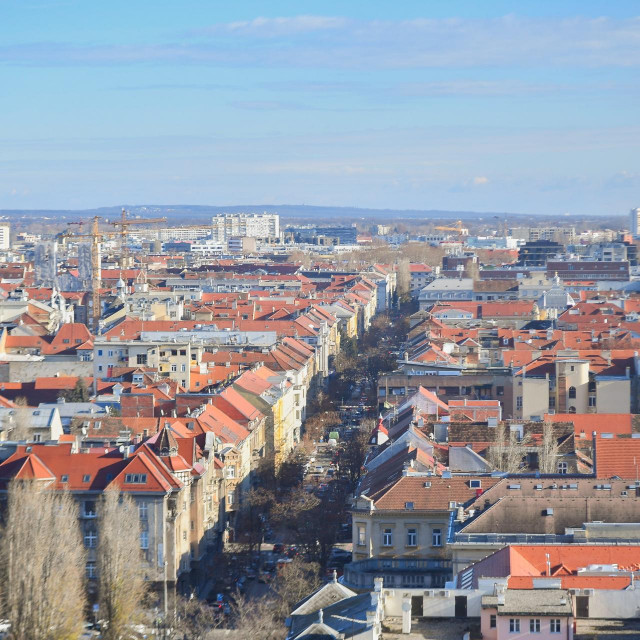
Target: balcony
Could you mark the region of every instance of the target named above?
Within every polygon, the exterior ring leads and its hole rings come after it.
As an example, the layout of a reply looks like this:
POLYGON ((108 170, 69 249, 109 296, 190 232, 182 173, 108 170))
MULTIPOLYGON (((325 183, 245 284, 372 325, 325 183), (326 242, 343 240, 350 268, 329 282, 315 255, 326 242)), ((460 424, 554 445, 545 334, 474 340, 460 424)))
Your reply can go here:
POLYGON ((385 588, 401 588, 418 587, 431 588, 444 586, 445 582, 452 578, 452 562, 448 559, 430 559, 418 558, 414 559, 402 558, 392 559, 373 558, 350 563, 344 567, 343 582, 345 586, 358 590, 372 590, 374 586, 374 578, 383 576, 385 588))

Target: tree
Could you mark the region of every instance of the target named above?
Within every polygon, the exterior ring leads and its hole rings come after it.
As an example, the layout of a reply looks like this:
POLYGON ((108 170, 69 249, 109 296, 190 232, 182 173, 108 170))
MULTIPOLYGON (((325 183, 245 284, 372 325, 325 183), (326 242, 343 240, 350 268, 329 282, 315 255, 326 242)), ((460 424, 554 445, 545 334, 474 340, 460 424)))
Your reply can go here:
POLYGON ((284 620, 291 612, 294 605, 314 591, 322 584, 319 572, 321 567, 316 563, 311 563, 297 557, 290 563, 284 565, 279 572, 276 582, 272 589, 278 598, 279 617, 284 620))
POLYGON ((27 400, 23 397, 19 397, 15 402, 16 406, 10 418, 10 438, 15 441, 26 441, 30 440, 32 435, 31 422, 32 414, 27 404, 27 400))
POLYGON ((243 507, 238 516, 236 527, 238 534, 238 541, 246 544, 249 557, 251 557, 254 549, 260 545, 264 536, 264 532, 266 524, 266 516, 269 512, 272 504, 275 498, 272 492, 261 487, 259 488, 251 489, 246 495, 243 501, 243 507))
POLYGON ((17 640, 68 640, 79 637, 83 630, 85 599, 84 581, 85 557, 78 521, 78 505, 68 493, 57 493, 38 485, 13 480, 9 485, 7 513, 0 540, 0 586, 2 615, 11 623, 11 637, 17 640))
POLYGON ((228 636, 238 640, 282 640, 286 633, 283 622, 279 617, 279 609, 277 599, 270 596, 250 600, 245 596, 239 594, 231 605, 234 632, 228 636))
POLYGON ((557 468, 557 460, 559 449, 558 439, 554 427, 552 423, 545 423, 543 427, 543 433, 542 444, 539 453, 539 461, 538 468, 541 473, 550 474, 555 473, 557 468))
POLYGON ((504 423, 500 423, 495 432, 494 442, 489 448, 487 459, 490 464, 495 468, 506 473, 518 473, 521 469, 526 452, 526 448, 530 440, 528 436, 523 436, 520 440, 518 430, 510 430, 508 434, 504 423))
POLYGON ((73 389, 66 389, 60 392, 59 396, 68 402, 89 402, 90 398, 90 393, 85 380, 81 377, 79 377, 73 389))
POLYGON ((354 432, 353 436, 346 444, 340 459, 341 470, 349 480, 352 487, 355 487, 361 476, 363 467, 368 449, 369 437, 376 422, 372 419, 364 419, 361 423, 359 429, 354 432))
POLYGON ((100 615, 106 622, 103 637, 107 640, 117 640, 125 636, 139 614, 146 592, 143 572, 140 539, 141 530, 137 507, 129 495, 121 494, 116 488, 104 491, 98 512, 99 522, 97 558, 98 584, 100 615))
POLYGON ((189 598, 180 597, 176 604, 176 608, 177 618, 175 624, 175 629, 178 635, 181 634, 185 639, 192 640, 204 640, 212 629, 219 627, 221 623, 221 619, 217 617, 214 609, 206 603, 193 596, 189 598))

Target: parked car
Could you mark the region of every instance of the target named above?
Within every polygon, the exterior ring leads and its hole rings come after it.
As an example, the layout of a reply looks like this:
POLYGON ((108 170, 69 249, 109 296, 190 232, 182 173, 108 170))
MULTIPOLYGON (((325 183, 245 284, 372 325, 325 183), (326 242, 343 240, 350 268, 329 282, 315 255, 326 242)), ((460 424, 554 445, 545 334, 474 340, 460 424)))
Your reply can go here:
POLYGON ((280 554, 284 552, 284 545, 281 543, 277 543, 273 545, 273 553, 280 554))

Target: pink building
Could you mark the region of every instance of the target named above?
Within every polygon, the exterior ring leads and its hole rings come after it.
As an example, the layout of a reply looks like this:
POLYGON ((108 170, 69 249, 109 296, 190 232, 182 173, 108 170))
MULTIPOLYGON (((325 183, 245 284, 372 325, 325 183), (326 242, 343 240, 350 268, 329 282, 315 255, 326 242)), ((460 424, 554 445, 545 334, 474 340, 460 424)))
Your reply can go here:
POLYGON ((540 589, 508 589, 491 596, 482 596, 481 631, 484 640, 573 640, 573 613, 571 596, 567 590, 539 588, 540 589))

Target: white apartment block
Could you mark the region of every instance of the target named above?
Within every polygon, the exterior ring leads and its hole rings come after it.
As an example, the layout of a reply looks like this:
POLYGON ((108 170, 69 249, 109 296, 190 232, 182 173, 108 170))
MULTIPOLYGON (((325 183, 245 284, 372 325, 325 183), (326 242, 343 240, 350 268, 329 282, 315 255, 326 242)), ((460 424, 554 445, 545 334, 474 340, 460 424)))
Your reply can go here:
POLYGON ((634 238, 640 238, 640 208, 635 208, 630 210, 630 232, 634 238))
POLYGON ((8 250, 10 247, 10 222, 0 222, 0 250, 8 250))
POLYGON ((211 234, 212 239, 221 242, 225 242, 231 237, 280 238, 280 228, 279 215, 266 213, 258 214, 239 213, 237 214, 220 214, 212 217, 211 234))
POLYGON ((163 241, 195 240, 208 237, 211 233, 211 228, 207 226, 203 226, 201 227, 171 227, 158 229, 157 234, 157 239, 163 241))

